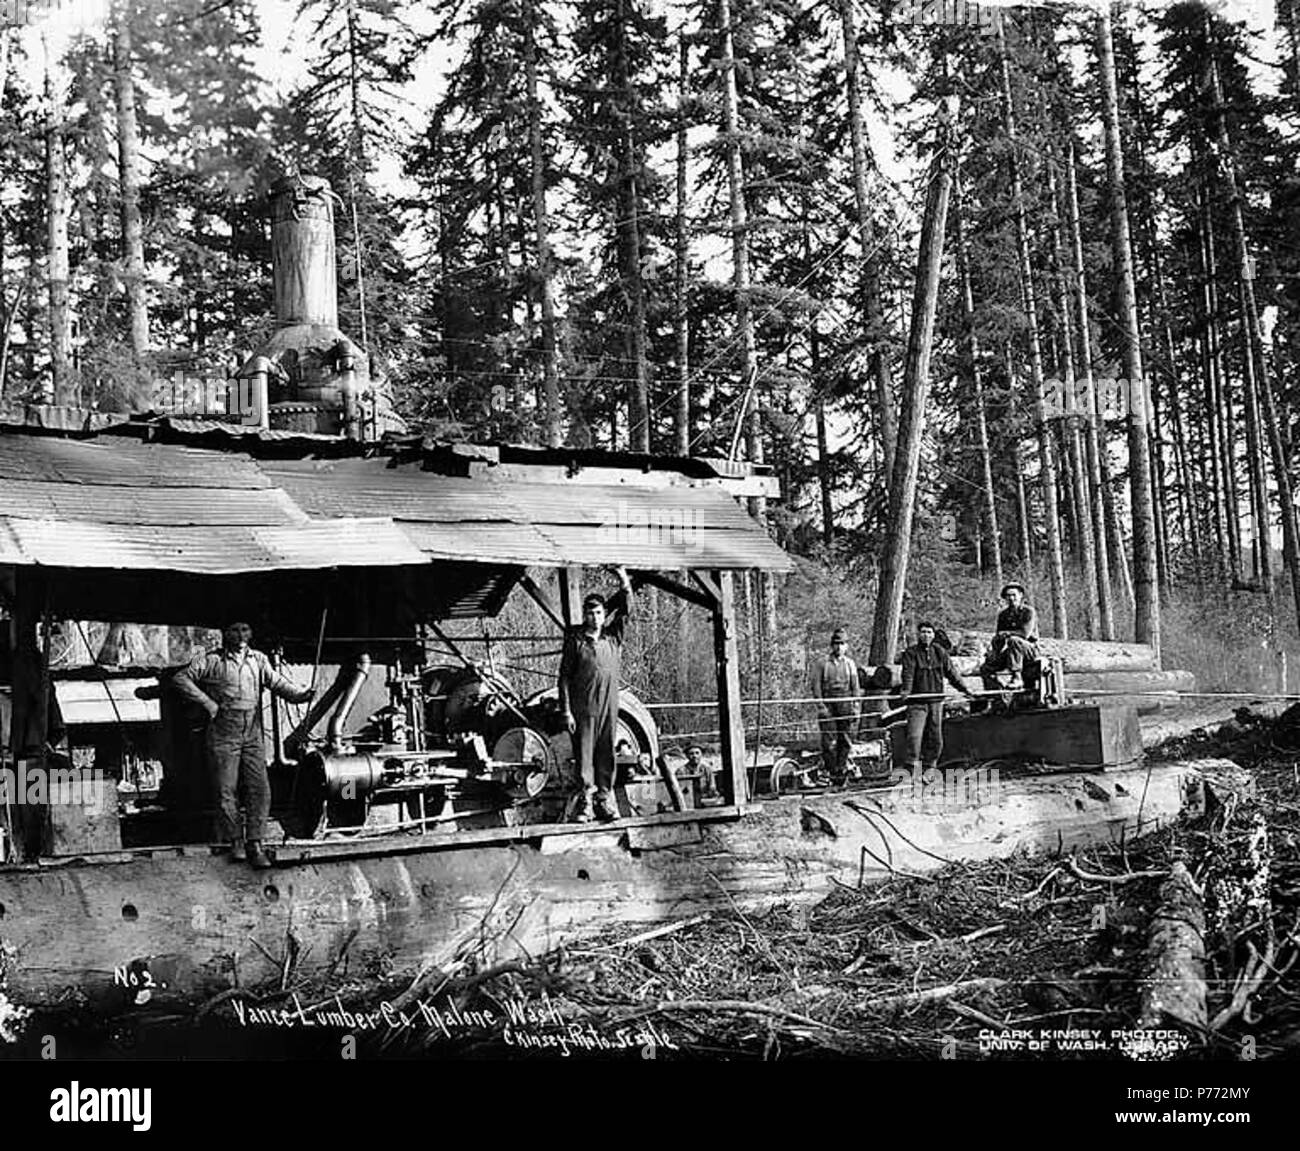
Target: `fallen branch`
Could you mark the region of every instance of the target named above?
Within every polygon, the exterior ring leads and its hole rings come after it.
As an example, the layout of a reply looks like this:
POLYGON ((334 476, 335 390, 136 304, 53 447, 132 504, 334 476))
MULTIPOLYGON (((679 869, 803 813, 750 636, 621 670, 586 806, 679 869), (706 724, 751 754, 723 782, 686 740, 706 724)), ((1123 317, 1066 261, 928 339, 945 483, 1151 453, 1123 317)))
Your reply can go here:
MULTIPOLYGON (((1172 872, 1163 870, 1150 870, 1113 876, 1087 872, 1080 868, 1075 860, 1071 858, 1065 862, 1068 869, 1076 878, 1088 882, 1111 884, 1124 884, 1144 879, 1168 879, 1172 872)), ((1190 873, 1187 877, 1189 883, 1191 883, 1190 873)))
POLYGON ((726 1012, 784 1019, 805 1026, 847 1034, 847 1030, 783 1008, 768 1005, 760 1002, 727 1000, 709 1001, 682 1000, 678 1001, 665 1001, 610 1020, 619 1025, 654 1014, 696 1012, 726 1012))
POLYGON ((326 979, 332 978, 340 964, 346 956, 351 945, 358 936, 360 928, 354 926, 341 946, 337 955, 331 963, 326 975, 326 979))
POLYGON ((1006 1026, 986 1014, 955 1000, 948 1003, 949 1009, 962 1016, 973 1020, 989 1028, 1000 1031, 1006 1026))
POLYGON ((631 936, 627 938, 600 948, 592 949, 597 952, 612 950, 645 942, 668 935, 695 925, 705 922, 711 918, 711 913, 706 912, 698 915, 631 936))
POLYGON ((1062 869, 1055 866, 1033 890, 1023 895, 1012 897, 1015 900, 1027 901, 1035 897, 1041 893, 1053 879, 1062 874, 1062 869))
POLYGON ((942 1003, 961 995, 995 991, 1005 985, 1005 980, 993 977, 982 977, 918 991, 868 1001, 862 1005, 868 1009, 891 1011, 929 1004, 942 1003))
POLYGON ((1205 919, 1200 896, 1186 867, 1182 862, 1176 862, 1167 881, 1161 887, 1159 904, 1149 927, 1146 966, 1148 974, 1141 997, 1138 1026, 1146 1030, 1161 1027, 1170 1019, 1198 1030, 1204 1030, 1207 1019, 1204 939, 1205 919))
POLYGON ((1218 1031, 1239 1014, 1246 1012, 1251 998, 1272 969, 1274 949, 1271 941, 1265 954, 1261 956, 1252 942, 1247 942, 1250 953, 1246 966, 1238 977, 1232 999, 1229 1005, 1217 1013, 1210 1025, 1211 1030, 1218 1031))

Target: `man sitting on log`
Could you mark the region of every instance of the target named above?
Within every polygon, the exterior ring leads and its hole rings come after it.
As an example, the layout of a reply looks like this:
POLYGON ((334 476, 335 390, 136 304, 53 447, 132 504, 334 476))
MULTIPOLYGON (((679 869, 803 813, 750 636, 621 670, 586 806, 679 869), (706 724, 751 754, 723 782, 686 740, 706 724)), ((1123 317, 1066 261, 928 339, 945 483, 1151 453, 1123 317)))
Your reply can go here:
POLYGON ((979 671, 980 676, 990 677, 1004 670, 1010 673, 1005 686, 1014 691, 1024 687, 1024 665, 1038 660, 1038 625, 1035 609, 1026 602, 1026 591, 1023 585, 1009 582, 1002 590, 1001 595, 1008 605, 997 615, 996 630, 992 644, 979 671))

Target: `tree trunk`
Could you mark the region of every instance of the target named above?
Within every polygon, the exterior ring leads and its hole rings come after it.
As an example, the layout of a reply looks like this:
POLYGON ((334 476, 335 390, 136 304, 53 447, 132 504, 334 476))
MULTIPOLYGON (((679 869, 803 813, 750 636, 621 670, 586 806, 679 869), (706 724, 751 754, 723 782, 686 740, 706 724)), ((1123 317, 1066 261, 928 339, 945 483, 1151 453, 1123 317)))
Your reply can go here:
POLYGON ((1205 320, 1203 338, 1212 469, 1216 482, 1216 531, 1221 534, 1221 553, 1227 583, 1241 573, 1240 539, 1240 523, 1237 506, 1235 469, 1233 465, 1229 434, 1232 418, 1232 407, 1229 382, 1225 371, 1218 337, 1219 321, 1216 254, 1208 201, 1208 174, 1203 172, 1197 191, 1198 203, 1198 226, 1197 231, 1202 277, 1202 296, 1205 320))
POLYGON ((648 453, 651 449, 648 348, 645 291, 642 267, 641 197, 639 187, 639 155, 632 129, 638 112, 631 81, 627 47, 627 0, 616 0, 616 38, 613 59, 613 82, 620 105, 616 149, 619 213, 617 236, 622 266, 622 283, 628 326, 628 342, 633 371, 629 384, 629 445, 632 450, 648 453))
MULTIPOLYGON (((1288 456, 1283 444, 1261 326, 1254 285, 1253 264, 1246 235, 1234 154, 1224 114, 1217 65, 1211 52, 1210 59, 1212 97, 1215 105, 1220 153, 1230 196, 1232 225, 1236 241, 1243 306, 1243 323, 1247 332, 1247 362, 1254 360, 1257 366, 1256 376, 1266 418, 1265 422, 1279 498, 1285 561, 1291 581, 1297 616, 1300 622, 1300 552, 1288 456)), ((1264 544, 1267 551, 1268 540, 1265 534, 1264 544)))
POLYGON ((818 452, 818 476, 822 514, 823 538, 828 548, 833 546, 835 538, 835 526, 825 404, 825 396, 820 384, 823 377, 819 334, 814 320, 809 327, 810 370, 813 380, 818 382, 818 392, 815 404, 816 433, 818 452))
POLYGON ((679 78, 676 149, 674 324, 677 354, 677 393, 674 414, 674 442, 677 455, 688 456, 691 450, 690 433, 690 374, 688 273, 689 249, 687 225, 689 147, 687 130, 688 122, 689 62, 688 45, 684 35, 679 34, 679 78))
POLYGON ((889 487, 888 529, 872 632, 870 662, 874 664, 892 662, 901 621, 929 384, 929 366, 935 313, 937 305, 949 196, 952 182, 951 161, 948 153, 950 125, 946 113, 941 113, 939 135, 923 220, 915 289, 904 376, 902 400, 894 470, 889 487))
POLYGON ((1058 289, 1058 308, 1060 319, 1060 365, 1065 383, 1066 411, 1062 432, 1065 442, 1068 465, 1068 479, 1081 575, 1084 587, 1086 628, 1090 639, 1101 635, 1101 624, 1095 562, 1095 543, 1093 538, 1081 426, 1085 421, 1076 404, 1076 374, 1074 362, 1070 288, 1064 250, 1063 232, 1068 214, 1060 210, 1061 202, 1055 162, 1049 168, 1050 194, 1057 221, 1052 233, 1052 250, 1058 289))
POLYGON ((1150 644, 1160 657, 1160 609, 1156 571, 1154 512, 1148 434, 1146 383, 1142 364, 1119 122, 1110 8, 1106 5, 1099 10, 1096 20, 1096 43, 1100 75, 1112 219, 1112 248, 1119 285, 1119 309, 1124 341, 1124 362, 1130 393, 1128 436, 1135 584, 1135 634, 1137 641, 1150 644))
POLYGON ((867 185, 868 158, 866 133, 862 111, 861 80, 856 23, 852 0, 839 0, 845 50, 845 65, 854 189, 856 222, 862 261, 862 301, 867 343, 870 349, 869 369, 875 393, 883 458, 883 474, 887 483, 893 477, 898 419, 893 393, 887 341, 887 326, 882 307, 880 266, 867 185))
POLYGON ((537 267, 536 271, 542 311, 542 354, 545 404, 544 422, 546 446, 557 447, 562 441, 557 349, 557 338, 552 261, 546 191, 546 163, 543 143, 535 36, 536 0, 527 0, 524 27, 525 67, 527 87, 533 217, 537 267))
POLYGON ((1081 412, 1088 474, 1089 506, 1094 547, 1095 584, 1097 589, 1100 635, 1103 640, 1114 640, 1115 631, 1110 566, 1110 554, 1106 526, 1105 494, 1102 463, 1105 427, 1097 417, 1095 380, 1093 374, 1094 355, 1079 211, 1074 145, 1072 140, 1066 148, 1066 195, 1073 267, 1073 282, 1081 361, 1085 382, 1085 411, 1081 412))
MULTIPOLYGON (((724 127, 728 177, 736 319, 740 339, 742 395, 738 426, 747 428, 752 461, 762 463, 762 442, 756 425, 750 422, 750 409, 757 383, 756 347, 750 299, 750 279, 747 206, 745 199, 743 160, 740 145, 739 105, 735 73, 734 44, 730 0, 719 0, 719 18, 721 25, 724 127)), ((750 512, 760 519, 765 510, 760 501, 750 500, 750 512)), ((755 402, 753 416, 760 414, 755 402)))
POLYGON ((56 63, 51 59, 51 47, 45 40, 45 94, 48 107, 46 131, 47 187, 47 242, 46 246, 52 387, 47 399, 55 404, 68 405, 75 401, 71 361, 71 327, 69 305, 69 219, 71 207, 65 150, 64 117, 67 100, 66 88, 55 80, 56 63))
POLYGON ((997 26, 1005 133, 1010 146, 1008 152, 1020 278, 1028 341, 1034 416, 1039 447, 1042 491, 1048 549, 1050 591, 1054 631, 1059 638, 1068 638, 1068 624, 1060 525, 1057 503, 1057 471, 1045 405, 1043 364, 1029 236, 1020 168, 1013 96, 1004 31, 1000 22, 997 26))
POLYGON ((975 404, 976 429, 981 463, 984 512, 988 529, 989 545, 996 580, 1000 588, 1004 582, 1003 560, 987 421, 987 416, 968 255, 966 245, 964 211, 961 181, 959 172, 954 183, 954 234, 960 282, 962 310, 975 404))
POLYGON ((122 237, 130 332, 130 343, 137 368, 143 368, 149 352, 149 316, 145 278, 145 258, 140 206, 140 152, 136 97, 132 69, 131 0, 119 0, 115 13, 113 48, 116 101, 122 237))
MULTIPOLYGON (((749 223, 745 192, 743 159, 740 144, 740 123, 735 54, 730 0, 719 0, 723 58, 723 102, 729 193, 736 317, 741 346, 742 394, 737 430, 744 428, 749 461, 762 464, 765 458, 761 407, 758 396, 758 373, 755 335, 750 296, 749 223)), ((775 583, 772 573, 763 573, 763 609, 766 614, 765 624, 770 634, 775 634, 777 602, 775 583)), ((748 502, 750 514, 761 523, 766 523, 766 498, 750 497, 748 502)))

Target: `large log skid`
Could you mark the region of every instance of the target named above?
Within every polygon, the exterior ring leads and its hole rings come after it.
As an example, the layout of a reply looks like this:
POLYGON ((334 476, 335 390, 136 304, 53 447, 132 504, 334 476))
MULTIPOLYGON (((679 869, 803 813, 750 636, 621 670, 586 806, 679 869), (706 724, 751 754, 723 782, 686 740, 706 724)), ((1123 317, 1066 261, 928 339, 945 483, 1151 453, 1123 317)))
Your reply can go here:
POLYGON ((620 923, 652 925, 712 909, 754 911, 785 901, 807 905, 821 900, 835 887, 934 871, 950 861, 1004 858, 1019 850, 1058 851, 1080 845, 1117 843, 1172 821, 1198 792, 1194 765, 1179 764, 1107 773, 1100 789, 1085 775, 1002 780, 990 774, 938 781, 898 773, 892 789, 795 797, 760 803, 746 810, 674 814, 662 828, 577 825, 482 832, 483 843, 406 840, 400 847, 361 842, 281 849, 277 869, 260 875, 221 864, 203 848, 0 870, 0 947, 7 970, 7 992, 19 1003, 54 1007, 74 985, 102 1010, 133 1010, 143 971, 149 971, 154 1003, 201 1001, 234 986, 279 985, 284 970, 266 956, 282 956, 289 933, 298 941, 298 975, 307 978, 329 975, 342 951, 357 971, 375 962, 413 969, 431 963, 445 966, 473 950, 484 963, 546 951, 620 923))

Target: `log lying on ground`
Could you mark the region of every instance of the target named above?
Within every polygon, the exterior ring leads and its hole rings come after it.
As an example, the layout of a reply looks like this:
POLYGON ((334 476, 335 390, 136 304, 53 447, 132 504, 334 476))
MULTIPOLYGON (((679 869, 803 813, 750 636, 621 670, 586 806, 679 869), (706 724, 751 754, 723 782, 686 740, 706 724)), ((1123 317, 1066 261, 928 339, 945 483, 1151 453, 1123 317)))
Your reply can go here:
POLYGON ((1205 920, 1202 900, 1184 863, 1175 862, 1169 879, 1161 886, 1159 903, 1149 928, 1146 961, 1147 977, 1140 1002, 1139 1027, 1146 1029, 1165 1027, 1172 1021, 1200 1031, 1207 1025, 1204 934, 1205 920))
MULTIPOLYGON (((1197 684, 1194 674, 1187 671, 1066 672, 1065 679, 1066 694, 1070 700, 1091 700, 1101 704, 1125 702, 1133 704, 1141 712, 1157 710, 1177 702, 1180 693, 1195 692, 1197 684)), ((968 690, 979 691, 985 687, 980 678, 963 670, 963 664, 979 662, 960 660, 953 661, 968 690)), ((891 689, 901 685, 901 665, 890 665, 891 689)))
MULTIPOLYGON (((1042 637, 1038 642, 1039 651, 1044 658, 1061 659, 1067 672, 1089 672, 1154 671, 1158 669, 1154 651, 1150 645, 1131 643, 1072 640, 1062 640, 1052 637, 1042 637)), ((992 644, 993 636, 991 632, 967 631, 953 637, 956 651, 975 651, 974 664, 978 664, 983 652, 992 644)), ((963 663, 973 657, 959 656, 958 661, 963 663)))
POLYGON ((1131 703, 1141 712, 1149 712, 1177 704, 1182 696, 1197 691, 1197 681, 1193 672, 1180 670, 1164 671, 1066 672, 1065 681, 1067 695, 1071 701, 1091 700, 1101 704, 1118 700, 1131 703))

